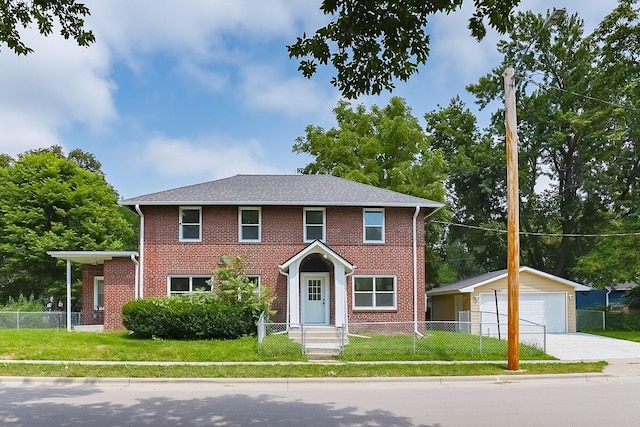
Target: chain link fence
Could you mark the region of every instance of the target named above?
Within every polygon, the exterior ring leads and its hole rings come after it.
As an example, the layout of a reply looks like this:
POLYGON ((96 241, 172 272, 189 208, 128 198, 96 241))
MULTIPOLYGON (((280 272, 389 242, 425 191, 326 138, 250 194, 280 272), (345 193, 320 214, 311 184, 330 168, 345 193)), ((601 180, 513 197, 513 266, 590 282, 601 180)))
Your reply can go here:
POLYGON ((605 311, 599 310, 576 310, 576 331, 606 330, 606 315, 605 311))
MULTIPOLYGON (((500 326, 496 323, 474 324, 470 321, 422 321, 420 322, 351 323, 345 328, 335 328, 336 335, 340 350, 338 358, 346 361, 367 360, 507 360, 507 322, 500 326)), ((310 327, 298 324, 274 323, 263 321, 258 325, 258 344, 260 353, 270 356, 282 356, 288 354, 305 354, 305 347, 312 345, 305 342, 306 332, 310 327)), ((520 358, 525 359, 543 359, 546 346, 546 331, 544 326, 522 321, 519 326, 520 348, 520 358)))
MULTIPOLYGON (((12 312, 0 311, 0 329, 62 329, 67 327, 66 316, 66 312, 12 312)), ((72 326, 81 324, 81 312, 71 312, 71 320, 72 326)))

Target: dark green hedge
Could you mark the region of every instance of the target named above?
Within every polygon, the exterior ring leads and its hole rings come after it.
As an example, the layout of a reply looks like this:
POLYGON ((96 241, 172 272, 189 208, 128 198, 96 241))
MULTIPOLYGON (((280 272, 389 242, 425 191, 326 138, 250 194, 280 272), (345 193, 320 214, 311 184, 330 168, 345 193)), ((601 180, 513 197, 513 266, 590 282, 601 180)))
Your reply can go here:
POLYGON ((243 336, 255 334, 257 320, 260 314, 251 308, 238 302, 219 300, 209 293, 196 294, 159 298, 149 298, 128 302, 122 309, 124 326, 138 337, 186 340, 217 339, 235 339, 243 336))

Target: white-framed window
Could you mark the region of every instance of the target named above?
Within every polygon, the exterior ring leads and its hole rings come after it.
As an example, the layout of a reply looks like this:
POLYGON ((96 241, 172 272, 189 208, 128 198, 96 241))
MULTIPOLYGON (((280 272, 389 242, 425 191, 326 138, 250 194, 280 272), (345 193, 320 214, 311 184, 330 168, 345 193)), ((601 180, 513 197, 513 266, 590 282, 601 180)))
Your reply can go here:
POLYGON ((376 309, 383 310, 396 309, 397 293, 396 276, 354 276, 353 281, 353 309, 376 309))
POLYGON ((371 209, 367 208, 363 210, 363 241, 366 243, 384 243, 385 237, 385 214, 384 209, 371 209))
POLYGON ((241 207, 239 210, 239 241, 244 242, 261 242, 261 208, 257 207, 241 207))
POLYGON ((94 276, 94 291, 93 295, 94 299, 94 310, 104 310, 104 276, 94 276))
POLYGON ((202 235, 202 211, 201 207, 180 207, 180 214, 179 222, 180 226, 180 235, 179 240, 185 242, 197 242, 201 241, 202 235))
POLYGON ((248 280, 255 285, 256 285, 258 292, 260 292, 261 286, 260 276, 258 275, 247 275, 248 280))
POLYGON ((311 242, 317 240, 325 241, 326 237, 325 223, 326 221, 326 212, 324 208, 304 208, 303 212, 304 218, 304 242, 311 242))
POLYGON ((168 276, 168 295, 173 295, 184 294, 199 291, 211 291, 212 287, 213 279, 211 276, 168 276))

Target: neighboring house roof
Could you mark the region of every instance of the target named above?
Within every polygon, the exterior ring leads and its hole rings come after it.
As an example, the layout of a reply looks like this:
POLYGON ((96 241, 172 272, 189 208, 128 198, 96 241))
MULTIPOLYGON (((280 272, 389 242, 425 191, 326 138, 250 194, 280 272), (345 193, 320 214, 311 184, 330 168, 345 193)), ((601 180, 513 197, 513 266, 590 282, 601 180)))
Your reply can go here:
POLYGON ((630 282, 626 282, 624 283, 616 284, 611 286, 607 286, 606 288, 607 290, 616 291, 625 291, 629 290, 633 288, 638 284, 630 282))
POLYGON ((237 175, 232 177, 140 196, 120 201, 121 205, 129 206, 142 205, 257 205, 341 206, 420 207, 437 209, 443 206, 441 203, 388 190, 328 175, 237 175))
MULTIPOLYGON (((426 294, 430 295, 434 295, 458 293, 472 293, 475 288, 507 277, 508 271, 505 269, 488 273, 478 276, 462 280, 458 282, 429 290, 426 294)), ((553 275, 528 267, 521 267, 519 272, 529 272, 536 275, 550 279, 562 284, 574 287, 576 291, 588 291, 590 288, 584 285, 553 275)))

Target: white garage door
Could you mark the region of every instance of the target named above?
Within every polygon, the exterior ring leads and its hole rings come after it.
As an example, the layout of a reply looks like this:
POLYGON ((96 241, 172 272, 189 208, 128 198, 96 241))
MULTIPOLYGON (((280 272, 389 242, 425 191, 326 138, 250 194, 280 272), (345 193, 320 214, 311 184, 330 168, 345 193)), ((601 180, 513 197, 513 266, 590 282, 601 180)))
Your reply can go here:
MULTIPOLYGON (((549 333, 563 333, 567 331, 566 298, 566 293, 521 293, 519 295, 519 317, 524 320, 538 324, 546 325, 546 331, 549 333)), ((482 312, 482 320, 483 324, 493 324, 497 323, 496 316, 496 308, 495 297, 493 293, 480 293, 480 309, 482 312)), ((500 323, 504 323, 504 331, 506 331, 506 316, 508 312, 507 303, 507 292, 501 292, 497 294, 498 304, 498 312, 505 316, 500 316, 500 323)))

